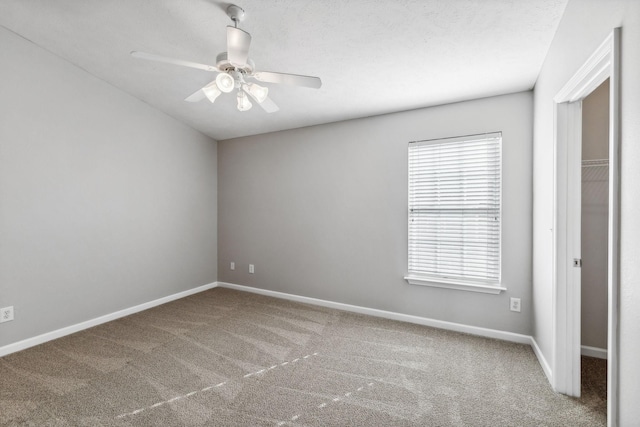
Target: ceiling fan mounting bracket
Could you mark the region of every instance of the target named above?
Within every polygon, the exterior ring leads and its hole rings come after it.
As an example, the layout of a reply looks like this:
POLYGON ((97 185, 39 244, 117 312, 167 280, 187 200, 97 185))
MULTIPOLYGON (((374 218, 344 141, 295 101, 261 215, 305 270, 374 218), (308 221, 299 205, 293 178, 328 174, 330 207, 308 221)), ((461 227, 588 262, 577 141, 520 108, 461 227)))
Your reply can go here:
POLYGON ((226 12, 233 22, 237 24, 238 22, 242 22, 245 18, 245 11, 240 7, 236 5, 232 4, 227 7, 226 12))

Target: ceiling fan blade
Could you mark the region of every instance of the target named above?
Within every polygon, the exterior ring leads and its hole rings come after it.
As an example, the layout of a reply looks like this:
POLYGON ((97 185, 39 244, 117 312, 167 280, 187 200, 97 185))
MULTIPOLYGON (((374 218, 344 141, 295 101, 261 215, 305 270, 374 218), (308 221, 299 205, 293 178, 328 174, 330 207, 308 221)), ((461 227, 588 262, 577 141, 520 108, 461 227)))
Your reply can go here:
POLYGON ((204 91, 200 89, 191 95, 186 98, 185 97, 185 101, 190 102, 198 102, 202 100, 206 97, 204 91))
POLYGON ((265 112, 269 113, 273 113, 279 111, 279 107, 267 96, 263 101, 262 103, 258 103, 259 106, 262 107, 265 112))
POLYGON ((162 56, 143 52, 133 51, 130 53, 134 57, 142 59, 182 66, 214 72, 219 72, 219 70, 214 66, 188 61, 172 58, 162 56))
POLYGON ((251 37, 250 34, 238 28, 230 26, 227 26, 227 56, 229 61, 234 65, 242 67, 247 63, 249 49, 251 41, 251 37))
POLYGON ((258 71, 251 76, 260 81, 274 83, 285 84, 306 87, 317 89, 321 87, 322 83, 319 77, 290 74, 264 71, 258 71))

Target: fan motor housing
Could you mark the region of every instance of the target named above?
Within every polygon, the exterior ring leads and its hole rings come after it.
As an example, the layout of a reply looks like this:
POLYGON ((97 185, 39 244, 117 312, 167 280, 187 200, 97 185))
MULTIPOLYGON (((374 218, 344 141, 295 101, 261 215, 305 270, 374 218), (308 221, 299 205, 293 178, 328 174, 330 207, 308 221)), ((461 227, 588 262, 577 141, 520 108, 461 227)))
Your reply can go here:
POLYGON ((252 74, 255 68, 255 64, 251 59, 247 59, 247 62, 244 66, 240 67, 233 65, 228 59, 227 51, 222 53, 218 54, 216 58, 216 66, 219 70, 223 72, 227 72, 235 70, 243 74, 250 75, 252 74))

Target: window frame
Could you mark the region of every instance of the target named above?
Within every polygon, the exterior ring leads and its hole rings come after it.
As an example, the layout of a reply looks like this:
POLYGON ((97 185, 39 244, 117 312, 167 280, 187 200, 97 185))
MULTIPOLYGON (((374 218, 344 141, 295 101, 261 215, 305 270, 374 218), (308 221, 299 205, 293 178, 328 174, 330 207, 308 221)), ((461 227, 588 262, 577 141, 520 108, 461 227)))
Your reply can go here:
POLYGON ((503 204, 503 139, 502 132, 487 132, 485 133, 415 141, 409 142, 407 150, 408 179, 407 192, 408 197, 407 202, 407 269, 408 273, 404 278, 409 284, 452 289, 493 294, 498 294, 507 289, 502 284, 502 252, 503 204), (498 138, 498 148, 499 200, 499 211, 498 250, 498 281, 452 278, 441 276, 430 276, 412 272, 409 268, 411 248, 410 242, 411 230, 411 199, 410 194, 412 177, 410 164, 410 151, 413 144, 443 144, 456 142, 479 141, 489 138, 498 138))

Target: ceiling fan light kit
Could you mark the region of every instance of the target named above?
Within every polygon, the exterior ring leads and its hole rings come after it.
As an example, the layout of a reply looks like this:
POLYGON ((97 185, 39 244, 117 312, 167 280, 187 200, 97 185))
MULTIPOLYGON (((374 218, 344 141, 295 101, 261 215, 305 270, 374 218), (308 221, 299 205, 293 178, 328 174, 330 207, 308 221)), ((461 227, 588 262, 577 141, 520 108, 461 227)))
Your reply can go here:
POLYGON ((265 87, 263 87, 253 83, 246 83, 243 87, 258 103, 262 103, 267 98, 269 90, 265 87))
POLYGON ((237 107, 239 111, 247 111, 252 108, 252 103, 250 102, 248 97, 246 93, 242 90, 239 90, 237 96, 237 107))
POLYGON ((255 71, 255 64, 248 56, 251 39, 251 35, 238 27, 238 23, 243 21, 245 17, 245 12, 241 7, 232 4, 225 10, 235 26, 227 26, 227 51, 217 55, 215 66, 197 63, 148 53, 133 51, 131 55, 138 58, 188 67, 217 73, 216 79, 186 98, 187 102, 198 102, 206 97, 212 104, 222 93, 229 93, 237 89, 237 107, 239 111, 248 111, 252 106, 249 97, 256 101, 268 114, 279 110, 276 104, 268 97, 269 89, 247 80, 252 79, 264 82, 291 85, 319 89, 322 83, 319 77, 263 71, 255 71))

